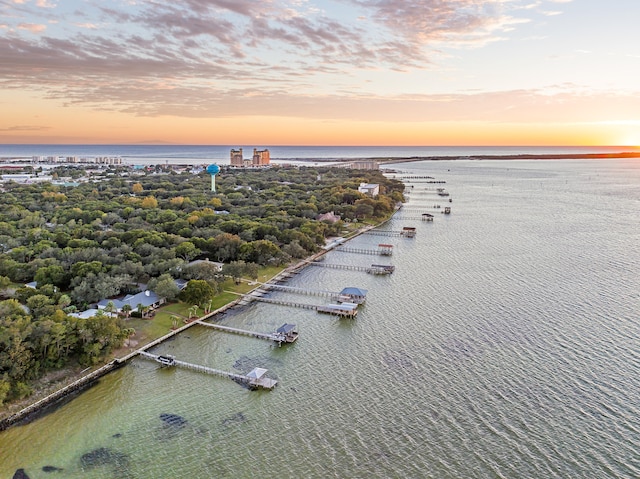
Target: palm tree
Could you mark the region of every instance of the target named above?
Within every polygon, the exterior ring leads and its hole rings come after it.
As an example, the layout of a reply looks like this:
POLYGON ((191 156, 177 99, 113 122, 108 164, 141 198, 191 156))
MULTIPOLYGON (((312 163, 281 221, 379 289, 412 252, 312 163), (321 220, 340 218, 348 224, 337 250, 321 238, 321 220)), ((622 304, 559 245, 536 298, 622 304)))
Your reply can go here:
POLYGON ((204 312, 205 310, 205 314, 208 314, 211 310, 212 303, 212 299, 208 299, 210 300, 205 303, 204 312))
POLYGON ((106 308, 104 308, 107 313, 109 313, 110 318, 112 315, 113 317, 113 312, 116 310, 115 305, 113 301, 109 301, 105 307, 106 308))
POLYGON ((132 308, 130 304, 124 304, 122 307, 122 312, 126 315, 124 316, 128 319, 132 310, 132 308))

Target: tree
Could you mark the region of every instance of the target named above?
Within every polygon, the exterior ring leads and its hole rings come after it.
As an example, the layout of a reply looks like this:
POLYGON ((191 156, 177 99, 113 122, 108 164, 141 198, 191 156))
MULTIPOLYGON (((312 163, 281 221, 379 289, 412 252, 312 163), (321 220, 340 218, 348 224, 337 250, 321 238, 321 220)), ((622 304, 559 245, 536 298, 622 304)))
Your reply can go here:
POLYGON ((221 275, 218 265, 213 262, 203 261, 198 263, 186 266, 182 270, 182 277, 185 279, 196 279, 209 281, 213 281, 221 275))
POLYGON ((181 294, 181 298, 186 302, 192 304, 202 304, 215 295, 215 291, 209 283, 203 280, 190 280, 181 294))
POLYGON ((64 270, 61 266, 57 265, 50 265, 50 266, 39 268, 36 273, 34 279, 38 284, 40 286, 46 284, 51 284, 57 286, 61 286, 65 285, 66 274, 64 270))
POLYGON ((185 241, 178 245, 175 249, 175 254, 179 257, 183 258, 186 261, 190 261, 196 257, 201 254, 201 250, 196 247, 193 243, 189 241, 185 241))
POLYGON ((53 314, 55 308, 53 305, 53 300, 47 296, 42 294, 37 294, 31 297, 26 301, 27 306, 33 315, 37 318, 53 314))
POLYGON ((127 303, 122 306, 122 311, 125 315, 125 318, 129 318, 132 308, 130 304, 127 303))
POLYGON ((159 296, 169 301, 175 300, 179 296, 180 291, 174 280, 172 276, 168 274, 164 274, 156 278, 151 279, 148 284, 148 288, 154 292, 159 296))
POLYGON ((71 299, 67 294, 62 294, 58 300, 58 306, 63 309, 64 309, 71 305, 72 300, 71 299))
POLYGON ((8 381, 2 380, 0 380, 0 406, 2 406, 9 393, 11 389, 11 385, 8 381))
POLYGON ((114 302, 111 300, 109 301, 108 301, 104 309, 106 313, 110 314, 108 315, 111 316, 112 316, 116 309, 114 302))
POLYGON ((143 186, 139 183, 136 183, 132 185, 132 192, 135 194, 139 194, 143 192, 144 190, 143 186))
POLYGON ((239 284, 244 274, 245 268, 245 261, 233 261, 230 263, 228 263, 223 266, 222 271, 223 274, 232 278, 236 284, 239 284))
POLYGON ((271 241, 267 240, 258 240, 243 244, 240 248, 240 258, 248 262, 253 262, 261 265, 265 265, 275 261, 281 253, 281 251, 279 247, 271 241))
POLYGON ((158 202, 154 196, 149 196, 143 199, 140 205, 142 208, 149 209, 153 209, 158 207, 158 202))
POLYGON ((210 299, 204 304, 204 308, 205 314, 208 314, 211 310, 211 308, 213 300, 211 299, 210 299))

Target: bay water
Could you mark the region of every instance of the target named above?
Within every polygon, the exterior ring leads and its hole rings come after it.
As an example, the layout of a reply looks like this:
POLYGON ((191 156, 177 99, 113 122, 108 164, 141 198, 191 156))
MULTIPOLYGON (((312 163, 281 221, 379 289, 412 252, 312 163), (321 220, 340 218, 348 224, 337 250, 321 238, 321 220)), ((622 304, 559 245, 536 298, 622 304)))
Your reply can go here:
MULTIPOLYGON (((48 415, 0 433, 0 477, 10 477, 20 467, 31 477, 100 478, 239 478, 262 477, 305 478, 640 478, 640 162, 633 160, 509 161, 460 160, 395 164, 393 169, 446 181, 446 186, 411 180, 406 208, 380 229, 418 228, 415 239, 362 235, 348 242, 351 247, 375 248, 379 242, 395 245, 390 258, 331 251, 324 262, 367 266, 373 263, 394 264, 394 274, 379 277, 355 271, 308 267, 288 281, 288 286, 336 291, 350 285, 368 290, 367 301, 356 319, 339 319, 307 310, 257 302, 220 316, 220 324, 256 331, 273 331, 284 323, 295 323, 301 335, 296 343, 278 348, 268 342, 196 326, 152 351, 176 355, 177 359, 243 374, 259 365, 280 381, 273 391, 250 391, 230 380, 179 369, 161 369, 154 363, 139 358, 48 415), (87 468, 80 457, 94 450, 107 451, 115 463, 87 468), (171 427, 159 417, 163 414, 180 415, 187 423, 171 427), (409 209, 434 213, 434 222, 420 222, 409 209), (452 201, 435 195, 434 186, 445 186, 452 201), (62 472, 42 472, 46 465, 62 468, 62 472), (444 206, 451 206, 451 215, 440 214, 444 206)), ((324 298, 272 292, 270 297, 319 304, 324 298)))

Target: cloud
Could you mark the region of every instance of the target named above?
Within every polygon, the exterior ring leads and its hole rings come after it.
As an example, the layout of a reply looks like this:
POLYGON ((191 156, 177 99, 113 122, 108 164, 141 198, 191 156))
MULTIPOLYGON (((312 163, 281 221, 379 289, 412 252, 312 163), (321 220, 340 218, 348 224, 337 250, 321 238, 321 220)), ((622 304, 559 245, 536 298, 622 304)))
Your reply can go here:
POLYGON ((4 128, 0 128, 0 132, 8 132, 29 131, 41 131, 50 130, 52 127, 44 126, 22 125, 12 126, 4 128))
POLYGON ((46 25, 41 24, 21 23, 19 24, 18 25, 18 29, 30 31, 32 33, 40 33, 46 30, 46 25))
MULTIPOLYGON (((509 30, 528 20, 512 15, 519 3, 508 0, 340 0, 350 15, 340 17, 304 1, 204 0, 182 0, 178 2, 151 1, 85 2, 83 10, 63 15, 53 2, 24 3, 15 8, 16 18, 35 20, 12 25, 18 29, 41 34, 36 38, 16 30, 14 34, 0 36, 0 88, 29 90, 67 105, 79 105, 143 115, 222 116, 250 111, 257 114, 299 116, 306 108, 324 117, 331 117, 330 105, 340 111, 340 104, 352 104, 355 117, 377 116, 367 104, 395 110, 400 104, 410 112, 417 111, 407 99, 361 98, 362 91, 343 91, 347 78, 379 71, 403 71, 433 68, 433 57, 443 49, 477 47, 503 39, 509 30), (342 92, 326 96, 320 95, 320 91, 342 92), (46 36, 44 22, 50 23, 46 36)), ((458 104, 442 97, 419 97, 415 104, 458 104)))

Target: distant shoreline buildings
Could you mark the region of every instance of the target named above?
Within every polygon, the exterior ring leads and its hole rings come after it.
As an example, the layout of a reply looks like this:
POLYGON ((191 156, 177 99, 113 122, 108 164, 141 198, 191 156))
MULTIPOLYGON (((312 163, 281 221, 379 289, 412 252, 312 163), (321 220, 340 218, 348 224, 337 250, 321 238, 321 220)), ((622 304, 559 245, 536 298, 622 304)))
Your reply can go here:
POLYGON ((93 164, 116 165, 123 165, 122 158, 118 157, 88 157, 66 156, 33 156, 31 159, 32 163, 51 164, 93 164))
POLYGON ((230 154, 230 167, 240 167, 245 168, 250 167, 265 167, 270 166, 270 153, 268 149, 261 150, 253 149, 253 156, 248 159, 244 159, 243 154, 243 149, 231 149, 230 154))

